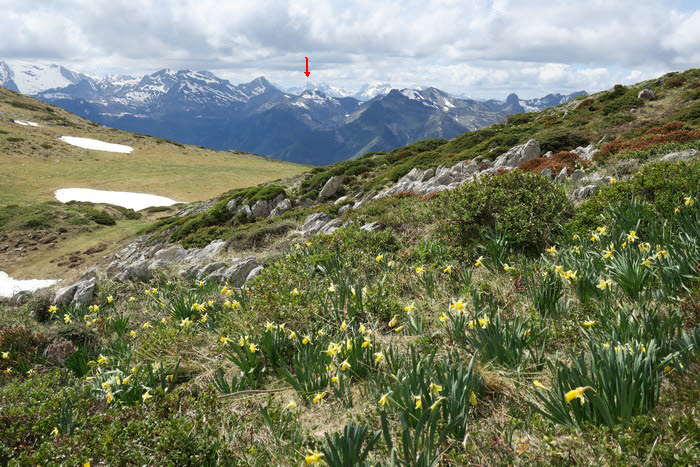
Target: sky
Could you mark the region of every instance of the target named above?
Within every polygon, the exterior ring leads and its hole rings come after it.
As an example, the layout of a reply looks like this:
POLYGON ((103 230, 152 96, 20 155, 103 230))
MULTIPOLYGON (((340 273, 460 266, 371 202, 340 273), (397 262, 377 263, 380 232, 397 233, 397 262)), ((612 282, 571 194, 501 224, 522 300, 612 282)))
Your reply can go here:
POLYGON ((0 60, 19 60, 61 64, 72 70, 98 75, 150 73, 163 68, 208 70, 237 84, 261 75, 282 86, 305 85, 305 57, 309 57, 310 80, 354 90, 367 82, 389 82, 395 87, 434 86, 452 93, 484 98, 503 98, 512 91, 527 99, 553 92, 598 91, 619 83, 632 83, 677 70, 700 66, 700 0, 566 0, 400 0, 253 0, 219 1, 209 0, 0 0, 0 60))

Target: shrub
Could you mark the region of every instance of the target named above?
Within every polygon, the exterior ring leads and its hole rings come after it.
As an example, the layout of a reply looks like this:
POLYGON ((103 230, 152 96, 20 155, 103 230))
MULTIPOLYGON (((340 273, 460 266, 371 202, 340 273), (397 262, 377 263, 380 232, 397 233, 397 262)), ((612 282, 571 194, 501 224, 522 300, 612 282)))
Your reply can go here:
POLYGON ((555 152, 569 150, 581 146, 585 146, 589 144, 588 139, 579 133, 559 128, 554 128, 552 129, 545 130, 537 136, 542 152, 552 151, 555 152))
POLYGON ((649 133, 649 131, 643 136, 629 140, 618 139, 614 141, 604 144, 596 155, 594 159, 599 160, 611 155, 617 154, 628 151, 644 150, 660 144, 673 143, 685 143, 700 140, 700 130, 690 130, 680 129, 672 131, 662 127, 658 132, 649 133))
POLYGON ((550 158, 538 157, 529 160, 521 164, 518 168, 524 171, 538 173, 549 167, 553 174, 558 174, 565 166, 569 172, 572 172, 578 163, 582 163, 580 157, 575 153, 567 151, 559 151, 550 158))
POLYGON ((101 225, 111 226, 116 224, 116 220, 105 211, 94 210, 90 209, 87 213, 88 218, 98 224, 101 225))
POLYGON ((509 244, 517 250, 534 253, 551 244, 555 236, 560 232, 562 223, 568 219, 572 212, 572 206, 562 188, 551 183, 539 175, 518 171, 514 171, 497 177, 483 177, 476 183, 462 185, 449 193, 444 194, 441 209, 444 214, 444 225, 449 234, 463 247, 471 248, 490 230, 504 233, 509 244))

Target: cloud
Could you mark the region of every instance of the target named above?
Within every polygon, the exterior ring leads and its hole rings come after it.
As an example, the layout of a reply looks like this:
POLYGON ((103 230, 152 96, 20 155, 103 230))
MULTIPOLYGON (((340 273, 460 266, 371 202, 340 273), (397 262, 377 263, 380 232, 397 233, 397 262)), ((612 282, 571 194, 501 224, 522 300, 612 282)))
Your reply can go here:
POLYGON ((691 2, 669 2, 646 0, 591 1, 451 0, 327 0, 264 0, 225 2, 210 0, 56 0, 49 2, 22 2, 0 0, 1 58, 59 62, 83 72, 149 72, 163 67, 209 69, 235 81, 244 81, 261 74, 282 83, 302 82, 303 56, 309 56, 313 79, 353 86, 372 80, 388 81, 396 85, 431 84, 477 95, 514 90, 530 94, 545 90, 600 89, 619 82, 658 75, 666 71, 696 66, 700 61, 700 14, 691 2))

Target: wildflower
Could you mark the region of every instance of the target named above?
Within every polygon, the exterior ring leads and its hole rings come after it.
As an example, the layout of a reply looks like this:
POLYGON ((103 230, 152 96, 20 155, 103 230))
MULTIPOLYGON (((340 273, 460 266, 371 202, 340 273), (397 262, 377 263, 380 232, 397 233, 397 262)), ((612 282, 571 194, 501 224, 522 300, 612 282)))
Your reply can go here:
POLYGON ((643 261, 643 265, 646 267, 651 267, 651 259, 652 261, 653 257, 648 257, 643 261))
POLYGON ((236 300, 233 300, 232 304, 231 302, 231 308, 234 309, 238 308, 240 307, 240 303, 236 300))
POLYGON ((365 338, 361 346, 363 348, 365 348, 371 345, 371 341, 369 339, 365 338))
POLYGON ((581 401, 582 405, 585 401, 584 395, 585 391, 592 388, 588 386, 586 387, 579 387, 569 391, 565 395, 566 401, 570 403, 573 400, 577 398, 581 401))
POLYGON ((26 374, 27 374, 28 377, 30 377, 34 374, 34 370, 33 369, 29 369, 31 370, 28 370, 26 374))
POLYGON ((311 341, 311 339, 309 335, 307 335, 303 337, 302 344, 305 345, 309 344, 311 341))
POLYGON ((298 289, 299 288, 295 288, 291 291, 291 295, 294 296, 298 296, 300 293, 298 289))
POLYGON ((356 296, 356 290, 354 286, 351 286, 350 290, 352 295, 355 296, 356 296))
POLYGON ((340 347, 338 344, 334 343, 330 342, 332 343, 329 343, 326 351, 323 352, 327 353, 329 356, 334 357, 340 351, 340 347))
POLYGON ((198 287, 202 288, 203 286, 204 288, 204 281, 200 280, 199 282, 198 280, 198 287))
POLYGON ((388 324, 389 327, 392 328, 397 324, 397 317, 396 315, 392 317, 392 318, 388 324))
POLYGON ((552 246, 546 249, 547 254, 548 253, 553 256, 555 256, 557 253, 556 246, 552 246))
POLYGON ((136 332, 132 330, 130 333, 130 337, 133 338, 135 338, 137 334, 136 332))
POLYGON ((637 240, 638 238, 635 230, 631 230, 629 234, 627 236, 627 241, 629 242, 633 242, 637 240))
POLYGON ((2 352, 2 359, 7 359, 5 360, 9 359, 9 352, 2 352))
POLYGON ((383 407, 384 406, 389 402, 389 397, 390 393, 386 393, 382 395, 379 400, 379 405, 383 407))
POLYGON ((9 375, 12 373, 12 369, 8 367, 5 371, 6 374, 9 375))
POLYGON ((323 393, 318 393, 313 397, 312 401, 315 405, 316 404, 320 403, 325 396, 325 392, 321 392, 323 393))
POLYGON ((450 305, 449 310, 454 310, 460 313, 464 311, 465 305, 464 301, 460 298, 459 300, 450 305))
POLYGON ((422 277, 425 272, 425 268, 421 266, 420 267, 416 267, 415 270, 416 274, 420 277, 422 277))
POLYGON ((290 400, 290 401, 284 408, 284 410, 291 410, 297 408, 297 404, 294 400, 290 400))
POLYGON ((442 323, 444 324, 449 319, 448 316, 443 313, 442 313, 438 316, 438 320, 442 323))
POLYGON ((570 279, 568 280, 576 281, 577 279, 577 272, 570 270, 568 270, 565 275, 565 279, 570 279))
POLYGON ((252 353, 255 353, 257 349, 256 345, 254 343, 250 343, 248 347, 249 347, 249 351, 252 353))
POLYGON ((664 368, 664 372, 667 373, 671 372, 672 369, 670 365, 666 365, 664 368))
POLYGON ((414 396, 415 402, 415 408, 418 409, 422 409, 422 399, 420 395, 416 396, 414 396))
POLYGON ((346 347, 347 351, 348 351, 352 350, 353 346, 353 341, 351 339, 347 339, 346 342, 346 347))
POLYGON ((57 313, 56 312, 58 311, 58 307, 54 305, 53 305, 48 308, 48 312, 51 314, 57 313))
POLYGON ((132 302, 136 301, 136 298, 132 296, 130 296, 128 300, 130 302, 132 302))
POLYGON ((384 357, 383 353, 379 352, 378 352, 374 354, 375 359, 375 363, 379 364, 383 361, 384 357))
POLYGON ((289 338, 293 340, 297 340, 298 338, 298 337, 295 331, 290 331, 289 338))
POLYGON ((331 377, 331 382, 334 383, 338 383, 339 380, 337 376, 336 377, 335 375, 331 377))
POLYGON ((484 256, 480 256, 475 262, 474 266, 476 267, 480 267, 483 263, 484 256))
POLYGON ((471 391, 470 396, 470 403, 472 406, 476 406, 477 404, 477 399, 476 395, 474 391, 471 391))
POLYGON ((442 401, 446 399, 445 397, 438 397, 436 400, 430 407, 431 412, 435 410, 442 401))
POLYGON ((149 322, 145 322, 142 326, 143 329, 147 329, 152 328, 152 324, 149 322))
POLYGON ((114 300, 112 295, 111 295, 106 298, 108 299, 106 299, 108 304, 109 304, 113 303, 113 299, 114 300))
POLYGON ((561 276, 565 275, 564 274, 562 266, 558 265, 555 265, 555 272, 561 276))
POLYGON ((450 274, 452 272, 453 268, 451 265, 449 265, 443 269, 443 273, 448 274, 450 274))
POLYGON ((123 379, 122 383, 125 385, 130 383, 132 376, 133 375, 129 375, 123 379))
POLYGON ((645 253, 649 251, 650 251, 651 248, 649 243, 648 242, 644 242, 639 244, 639 248, 641 252, 645 253))
POLYGON ((375 261, 377 262, 381 262, 384 258, 384 256, 380 254, 375 257, 375 261))
POLYGON ((614 252, 612 250, 608 250, 604 255, 604 259, 609 259, 613 256, 614 252))
POLYGON ((334 293, 336 290, 337 289, 335 284, 331 283, 331 284, 328 288, 328 292, 334 293))
POLYGON ((347 324, 345 320, 341 323, 340 327, 340 331, 344 332, 347 328, 347 324))
POLYGON ((60 435, 60 433, 57 427, 54 427, 52 431, 51 430, 51 435, 55 437, 59 437, 60 435))
POLYGON ((192 322, 189 317, 188 318, 182 319, 180 322, 180 326, 186 329, 188 329, 192 324, 192 322))
POLYGON ((544 390, 548 390, 548 388, 542 384, 539 380, 534 380, 533 383, 534 386, 539 389, 544 390))
POLYGON ((72 321, 71 316, 65 313, 63 319, 65 324, 70 324, 72 321))
POLYGON ((612 185, 616 183, 617 181, 614 177, 610 177, 609 184, 612 185))
POLYGON ((574 248, 573 246, 573 250, 576 254, 580 254, 581 252, 581 250, 579 246, 575 246, 574 248))
POLYGON ((276 326, 272 323, 268 321, 267 321, 265 325, 265 330, 268 332, 272 331, 275 327, 276 326))
POLYGON ((599 282, 597 286, 596 287, 601 290, 605 290, 612 286, 612 280, 608 279, 599 278, 599 282))
POLYGON ((368 289, 366 286, 361 289, 362 295, 367 295, 369 290, 368 289))
POLYGON ((299 244, 294 244, 294 248, 298 250, 301 249, 301 245, 299 244))
POLYGON ((592 242, 596 242, 600 240, 600 236, 599 235, 594 233, 591 237, 590 239, 592 242))
POLYGON ((674 210, 674 214, 679 214, 680 212, 680 208, 678 207, 677 206, 674 210))
POLYGON ((572 237, 572 241, 580 241, 580 239, 579 235, 575 234, 572 237))
POLYGON ((321 458, 322 458, 323 454, 317 451, 310 451, 309 450, 310 454, 305 456, 305 462, 308 464, 312 464, 320 462, 321 458))
POLYGON ((108 390, 107 395, 106 393, 106 398, 107 404, 111 404, 113 400, 113 394, 111 390, 112 389, 108 390))
POLYGON ((401 326, 397 327, 395 330, 394 329, 395 333, 400 333, 404 328, 404 326, 401 326))
POLYGON ((511 272, 510 271, 515 269, 514 267, 509 265, 508 263, 504 263, 503 269, 507 272, 511 272))
POLYGON ((415 305, 411 304, 404 306, 404 311, 408 314, 412 314, 415 310, 416 309, 415 305))
POLYGON ((99 305, 92 305, 92 306, 88 308, 90 312, 96 313, 99 312, 100 308, 99 305))
POLYGON ((589 321, 585 321, 581 324, 583 324, 583 326, 587 327, 591 328, 590 327, 594 326, 595 322, 596 321, 590 320, 589 321))
POLYGON ((150 393, 150 390, 148 390, 142 395, 142 399, 144 403, 148 401, 149 399, 153 397, 150 393))
POLYGON ((228 344, 230 340, 230 338, 225 336, 223 336, 219 338, 219 341, 224 344, 228 344))
POLYGON ((694 204, 694 199, 691 197, 686 197, 685 196, 684 201, 685 206, 692 207, 694 204))
POLYGON ((668 252, 665 250, 660 250, 659 252, 658 250, 657 257, 658 259, 662 259, 668 256, 668 252))
POLYGON ((431 383, 430 385, 430 389, 435 395, 439 395, 443 388, 442 386, 435 383, 431 383))
POLYGON ((105 355, 100 354, 97 360, 97 363, 100 365, 109 363, 108 362, 108 357, 104 356, 105 355))
POLYGON ((207 322, 208 318, 208 313, 206 313, 200 318, 199 322, 203 324, 207 322))

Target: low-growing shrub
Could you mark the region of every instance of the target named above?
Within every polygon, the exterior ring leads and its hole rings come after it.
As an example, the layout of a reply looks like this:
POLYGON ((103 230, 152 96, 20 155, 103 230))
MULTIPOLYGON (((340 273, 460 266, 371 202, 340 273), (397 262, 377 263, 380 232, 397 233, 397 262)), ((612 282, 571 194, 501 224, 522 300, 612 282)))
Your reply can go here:
POLYGON ((548 168, 556 175, 565 167, 567 168, 570 174, 575 168, 577 164, 582 164, 580 157, 575 153, 567 151, 560 151, 550 157, 550 158, 539 157, 531 159, 521 164, 518 168, 524 171, 530 172, 539 173, 548 168))

